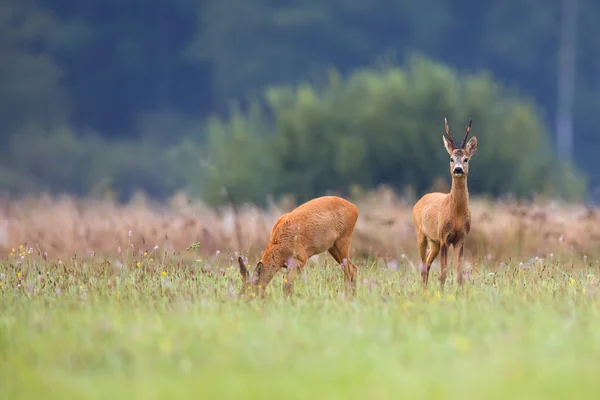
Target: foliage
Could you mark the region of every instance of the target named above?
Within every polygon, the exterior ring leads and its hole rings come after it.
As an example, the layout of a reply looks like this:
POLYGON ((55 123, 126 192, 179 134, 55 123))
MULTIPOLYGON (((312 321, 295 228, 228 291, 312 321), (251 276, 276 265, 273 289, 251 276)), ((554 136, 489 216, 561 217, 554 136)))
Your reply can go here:
MULTIPOLYGON (((264 198, 266 187, 276 194, 291 193, 303 201, 331 190, 347 193, 352 184, 368 188, 380 184, 388 184, 399 190, 410 184, 420 192, 428 190, 437 178, 449 180, 448 157, 442 145, 443 120, 446 115, 457 140, 462 140, 465 125, 469 118, 473 118, 472 134, 479 138, 479 149, 473 160, 469 181, 471 192, 497 195, 511 193, 521 198, 551 190, 568 198, 580 198, 585 192, 585 187, 561 186, 565 169, 554 161, 547 134, 537 107, 528 99, 504 88, 488 73, 462 74, 426 58, 414 55, 404 68, 394 66, 356 71, 345 80, 332 71, 326 85, 321 88, 305 83, 299 85, 269 88, 265 94, 270 112, 275 116, 274 134, 265 135, 261 129, 267 129, 267 124, 260 122, 247 123, 238 113, 233 115, 228 125, 218 124, 207 129, 213 141, 207 145, 209 152, 226 163, 228 174, 246 176, 239 180, 241 200, 264 198), (235 138, 242 130, 250 142, 256 143, 257 153, 253 153, 250 144, 245 145, 245 156, 256 162, 244 164, 238 156, 240 147, 235 138), (264 185, 258 185, 251 180, 253 171, 260 180, 266 173, 270 178, 264 185), (257 169, 256 160, 264 161, 263 169, 257 169), (265 137, 271 138, 265 152, 265 137)), ((216 187, 206 189, 209 198, 215 198, 216 187)), ((235 188, 237 183, 230 181, 230 187, 235 188)))
MULTIPOLYGON (((342 107, 366 117, 366 111, 349 100, 341 100, 318 85, 305 86, 331 67, 367 88, 367 75, 359 69, 382 57, 406 61, 405 56, 416 51, 487 82, 485 71, 525 93, 536 105, 536 118, 551 140, 556 106, 557 57, 561 20, 561 0, 497 1, 489 5, 470 0, 403 2, 352 0, 305 1, 301 4, 261 0, 250 3, 237 0, 116 1, 90 2, 75 1, 1 0, 0 5, 0 84, 0 139, 4 145, 0 153, 0 183, 13 194, 44 189, 86 194, 92 188, 110 185, 126 199, 137 187, 157 197, 168 196, 175 188, 188 187, 216 201, 216 178, 207 176, 193 157, 173 158, 187 136, 198 150, 207 143, 205 122, 216 114, 227 127, 227 105, 269 91, 276 97, 312 96, 323 107, 342 107), (49 148, 45 154, 21 149, 34 137, 49 148), (63 140, 57 131, 70 131, 72 143, 49 143, 63 140), (42 159, 62 164, 40 169, 42 159), (93 170, 85 161, 94 159, 93 170), (189 173, 178 173, 185 165, 189 173), (36 153, 41 161, 30 160, 36 153)), ((274 184, 247 184, 263 192, 288 192, 292 186, 310 192, 323 192, 326 177, 336 177, 343 188, 351 181, 367 186, 386 181, 397 187, 412 181, 421 189, 428 186, 443 154, 424 173, 424 180, 410 168, 392 171, 392 167, 406 167, 394 158, 400 144, 376 132, 373 140, 357 133, 358 127, 347 127, 347 117, 338 112, 338 127, 355 133, 339 134, 335 143, 342 151, 333 156, 328 170, 317 170, 331 143, 291 157, 285 168, 294 178, 286 182, 268 173, 274 184), (290 169, 304 160, 313 161, 317 164, 290 169)), ((595 126, 595 114, 600 102, 599 79, 600 51, 593 38, 598 37, 599 2, 578 0, 579 13, 577 38, 576 95, 574 108, 576 169, 586 169, 590 186, 600 184, 595 151, 599 139, 595 126)), ((507 187, 517 193, 529 192, 528 182, 561 180, 569 166, 542 171, 549 142, 545 151, 528 162, 527 170, 503 184, 473 176, 477 189, 495 194, 507 187)), ((575 178, 556 184, 565 198, 578 198, 586 182, 575 171, 575 178)), ((464 113, 473 112, 467 104, 449 118, 452 126, 464 126, 464 113)), ((280 117, 277 130, 294 137, 289 117, 280 117)), ((480 84, 505 99, 504 84, 480 84)), ((298 116, 310 111, 313 126, 322 115, 305 104, 298 116)), ((437 114, 427 116, 427 133, 438 129, 437 114)), ((492 140, 480 117, 474 115, 475 128, 492 140)), ((264 171, 282 160, 260 160, 264 171)), ((289 155, 289 144, 280 139, 279 147, 289 155)), ((428 106, 416 114, 423 115, 438 106, 428 106)), ((416 130, 404 124, 397 132, 416 130)), ((394 128, 371 123, 384 131, 394 128)), ((389 103, 405 100, 393 97, 389 103)))

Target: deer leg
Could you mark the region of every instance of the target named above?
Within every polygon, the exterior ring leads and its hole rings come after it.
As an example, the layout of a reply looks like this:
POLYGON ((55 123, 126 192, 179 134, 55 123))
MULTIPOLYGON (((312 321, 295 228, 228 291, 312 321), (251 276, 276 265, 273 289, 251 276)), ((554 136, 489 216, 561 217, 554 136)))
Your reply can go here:
POLYGON ((296 258, 297 264, 287 268, 287 273, 284 279, 283 290, 285 298, 289 298, 293 295, 294 289, 293 283, 296 278, 301 272, 306 262, 306 258, 296 258))
POLYGON ((428 282, 428 277, 432 263, 440 252, 440 243, 438 242, 429 241, 429 251, 427 254, 425 268, 421 270, 422 283, 425 288, 428 282))
POLYGON ((427 247, 427 237, 419 232, 417 234, 417 244, 421 261, 420 266, 420 271, 422 272, 426 270, 427 247))
POLYGON ((461 287, 463 284, 463 255, 464 245, 462 242, 454 246, 454 249, 455 263, 457 278, 457 282, 461 287))
POLYGON ((440 278, 439 276, 441 290, 443 293, 444 289, 444 285, 446 280, 447 268, 447 261, 448 245, 446 244, 442 244, 441 247, 440 251, 440 255, 441 259, 440 258, 441 269, 440 278))
POLYGON ((342 238, 337 241, 334 244, 329 250, 329 252, 338 263, 342 266, 345 277, 344 285, 346 289, 350 289, 352 296, 355 296, 357 291, 357 277, 358 269, 349 258, 350 238, 342 238))

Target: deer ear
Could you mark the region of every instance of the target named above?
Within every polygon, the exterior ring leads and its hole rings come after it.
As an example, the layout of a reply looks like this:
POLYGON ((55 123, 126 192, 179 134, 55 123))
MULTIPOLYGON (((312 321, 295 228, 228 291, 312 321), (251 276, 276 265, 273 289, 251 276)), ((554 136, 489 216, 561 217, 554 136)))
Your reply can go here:
POLYGON ((465 151, 466 150, 468 154, 472 156, 477 150, 477 139, 474 135, 467 143, 465 147, 465 151))
POLYGON ((444 146, 447 151, 449 155, 452 155, 452 151, 454 150, 452 143, 451 144, 445 136, 442 136, 444 144, 444 146))
POLYGON ((249 272, 244 262, 242 257, 240 256, 238 259, 240 270, 241 275, 244 282, 248 279, 249 275, 249 272))

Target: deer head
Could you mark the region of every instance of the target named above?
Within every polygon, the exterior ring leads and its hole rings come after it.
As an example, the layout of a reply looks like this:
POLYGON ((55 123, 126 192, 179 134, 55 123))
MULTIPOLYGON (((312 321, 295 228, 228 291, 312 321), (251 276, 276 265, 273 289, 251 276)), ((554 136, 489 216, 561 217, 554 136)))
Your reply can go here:
POLYGON ((470 158, 474 155, 477 150, 477 138, 473 137, 467 142, 470 131, 472 120, 471 118, 466 128, 465 136, 462 143, 459 148, 456 146, 449 128, 446 117, 444 120, 446 133, 447 137, 443 136, 444 145, 450 156, 450 172, 453 178, 466 178, 468 175, 470 158))
POLYGON ((263 263, 259 261, 253 275, 251 274, 246 265, 241 255, 238 260, 240 271, 242 278, 242 285, 240 295, 244 295, 248 292, 251 294, 264 294, 264 285, 260 284, 262 277, 263 267, 263 263))

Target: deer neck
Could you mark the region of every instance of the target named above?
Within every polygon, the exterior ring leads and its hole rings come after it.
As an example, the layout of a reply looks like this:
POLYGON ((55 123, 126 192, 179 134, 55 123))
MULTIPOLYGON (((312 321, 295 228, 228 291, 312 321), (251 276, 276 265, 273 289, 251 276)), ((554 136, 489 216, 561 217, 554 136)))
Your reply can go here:
POLYGON ((452 185, 451 190, 449 194, 449 202, 453 211, 456 213, 464 213, 468 211, 469 205, 469 195, 467 185, 467 178, 465 177, 462 178, 452 177, 452 185))

